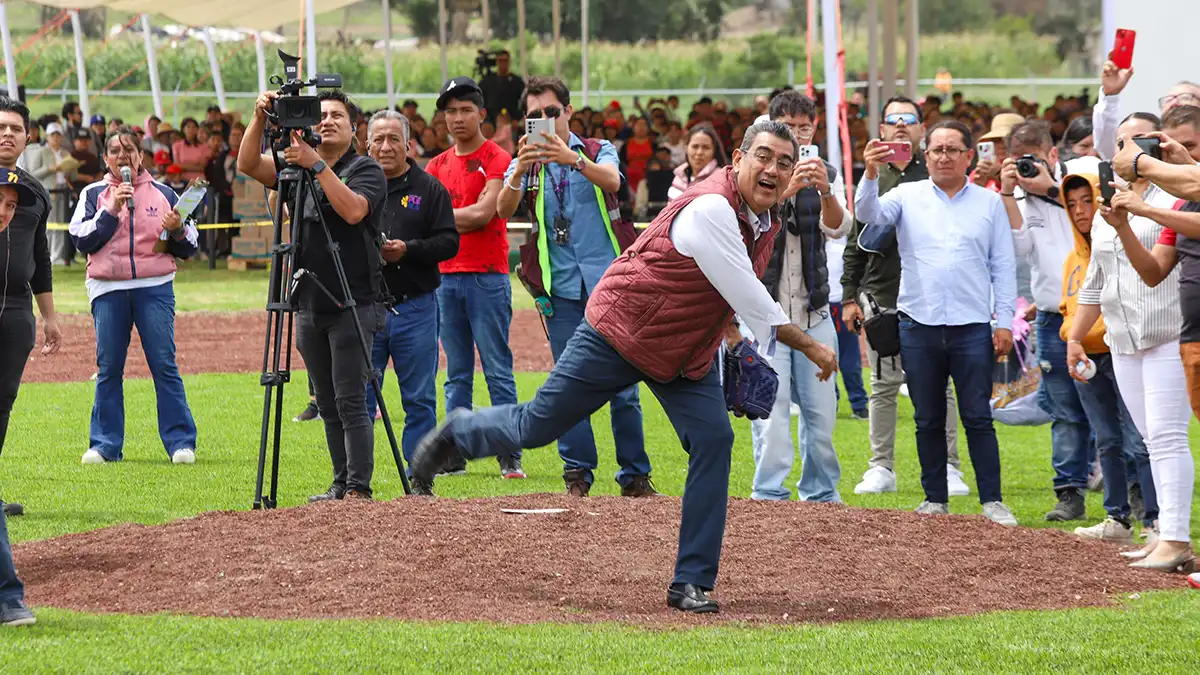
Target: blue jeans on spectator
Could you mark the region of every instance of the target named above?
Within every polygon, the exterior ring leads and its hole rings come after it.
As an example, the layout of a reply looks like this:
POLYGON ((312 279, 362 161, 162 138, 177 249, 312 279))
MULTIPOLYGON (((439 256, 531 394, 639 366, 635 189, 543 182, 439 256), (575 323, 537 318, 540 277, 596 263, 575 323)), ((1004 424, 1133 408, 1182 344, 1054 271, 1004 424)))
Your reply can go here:
MULTIPOLYGON (((429 292, 398 303, 387 313, 385 329, 375 335, 372 351, 373 368, 379 372, 381 392, 384 385, 388 362, 391 361, 398 380, 404 414, 404 426, 401 445, 406 462, 411 460, 412 454, 421 438, 436 426, 436 379, 439 359, 438 348, 438 305, 436 292, 429 292)), ((368 416, 373 417, 378 407, 374 389, 368 384, 366 398, 368 416)), ((395 419, 394 412, 390 411, 390 419, 395 419)))
POLYGON ((716 362, 700 381, 680 377, 665 383, 655 382, 623 358, 584 320, 567 345, 550 374, 533 399, 523 404, 492 407, 458 418, 448 426, 462 455, 472 459, 550 444, 628 387, 644 380, 663 407, 688 455, 688 469, 682 503, 682 515, 674 582, 714 588, 725 526, 733 433, 716 362))
POLYGON ((946 389, 949 377, 953 379, 961 420, 966 433, 970 458, 975 472, 980 503, 1001 501, 1001 470, 997 438, 991 416, 992 367, 995 361, 991 327, 984 323, 955 326, 933 326, 920 324, 901 312, 899 319, 902 367, 906 375, 909 392, 914 409, 917 449, 922 471, 922 483, 928 502, 947 503, 946 389))
MULTIPOLYGON (((850 331, 842 319, 842 303, 830 303, 830 314, 837 332, 836 348, 840 373, 847 392, 852 411, 866 413, 869 399, 864 387, 862 375, 863 370, 859 335, 850 331)), ((837 399, 841 399, 838 391, 837 399)))
MULTIPOLYGON (((611 426, 619 469, 614 478, 624 488, 636 476, 649 476, 651 469, 650 460, 645 450, 643 420, 637 385, 633 385, 617 394, 610 402, 611 426)), ((564 463, 564 470, 585 470, 584 478, 589 485, 594 481, 593 471, 598 467, 597 450, 590 420, 586 417, 558 439, 558 452, 564 463)), ((580 300, 572 300, 556 296, 551 297, 553 314, 545 320, 554 362, 559 360, 572 336, 583 322, 587 299, 586 295, 580 300)))
POLYGON ((1128 484, 1135 481, 1141 486, 1145 508, 1144 524, 1150 526, 1157 517, 1158 508, 1148 451, 1121 397, 1113 369, 1111 354, 1104 353, 1087 355, 1096 367, 1096 373, 1087 383, 1075 382, 1079 397, 1095 434, 1097 448, 1104 478, 1104 508, 1108 515, 1121 520, 1128 520, 1131 513, 1128 497, 1128 484))
MULTIPOLYGON (((511 302, 512 296, 510 277, 502 273, 453 273, 443 275, 441 285, 437 291, 440 314, 440 338, 447 360, 447 378, 444 389, 447 411, 458 408, 472 409, 475 353, 478 348, 491 405, 516 404, 517 398, 513 369, 513 359, 508 340, 512 316, 511 302)), ((511 455, 519 460, 521 454, 519 450, 511 455)))
POLYGON ((7 529, 6 518, 2 508, 0 508, 0 605, 13 605, 24 601, 24 587, 16 572, 12 556, 12 551, 7 529))
POLYGON ((1066 343, 1059 337, 1063 316, 1057 313, 1038 311, 1036 320, 1037 338, 1037 355, 1042 371, 1042 378, 1038 393, 1038 404, 1051 418, 1052 462, 1055 472, 1053 486, 1056 491, 1068 489, 1086 490, 1088 485, 1090 436, 1089 418, 1081 402, 1074 380, 1070 375, 1066 360, 1066 343))
POLYGON ((90 430, 90 446, 108 461, 122 460, 125 425, 123 374, 133 327, 137 327, 145 357, 152 376, 156 394, 159 436, 168 455, 172 457, 178 449, 196 449, 197 429, 187 402, 182 380, 177 367, 174 336, 175 302, 172 282, 156 286, 108 292, 94 299, 91 307, 94 321, 98 370, 90 430))
MULTIPOLYGON (((816 377, 820 370, 805 355, 777 342, 774 356, 764 356, 778 374, 779 388, 769 418, 752 421, 752 443, 755 466, 751 498, 766 500, 789 500, 791 491, 783 485, 792 468, 797 449, 792 445, 790 403, 795 402, 801 409, 798 423, 798 449, 802 467, 796 490, 801 501, 841 502, 837 487, 840 477, 840 465, 833 443, 837 404, 833 377, 823 382, 816 377)), ((835 348, 837 339, 833 323, 827 319, 822 319, 804 331, 809 337, 827 347, 835 348)), ((743 328, 743 336, 750 337, 749 329, 743 328)))

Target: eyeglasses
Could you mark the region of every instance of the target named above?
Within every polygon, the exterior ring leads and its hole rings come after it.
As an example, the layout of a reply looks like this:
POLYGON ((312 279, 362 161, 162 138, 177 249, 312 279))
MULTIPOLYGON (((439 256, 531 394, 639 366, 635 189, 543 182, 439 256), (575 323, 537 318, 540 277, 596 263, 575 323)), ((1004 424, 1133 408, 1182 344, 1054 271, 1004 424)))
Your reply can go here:
POLYGON ((907 112, 905 113, 894 113, 886 115, 883 122, 887 125, 893 126, 902 123, 910 126, 918 124, 918 118, 916 114, 907 112))
POLYGON ((774 161, 779 171, 788 174, 792 171, 795 163, 793 159, 785 154, 777 158, 771 151, 760 149, 753 154, 754 159, 760 164, 765 166, 769 165, 774 161))
POLYGON ((563 111, 560 107, 551 105, 538 110, 532 110, 527 112, 526 117, 528 119, 539 119, 544 117, 549 118, 556 118, 560 116, 563 111))
POLYGON ((1158 101, 1160 108, 1164 108, 1173 103, 1184 105, 1192 104, 1200 102, 1200 98, 1193 94, 1184 92, 1186 93, 1172 94, 1161 97, 1158 101))
POLYGON ((795 136, 803 138, 811 138, 815 130, 814 124, 804 124, 790 127, 795 136))
POLYGON ((956 162, 961 157, 968 151, 964 148, 954 147, 940 147, 927 149, 927 154, 932 158, 936 160, 946 157, 956 162))

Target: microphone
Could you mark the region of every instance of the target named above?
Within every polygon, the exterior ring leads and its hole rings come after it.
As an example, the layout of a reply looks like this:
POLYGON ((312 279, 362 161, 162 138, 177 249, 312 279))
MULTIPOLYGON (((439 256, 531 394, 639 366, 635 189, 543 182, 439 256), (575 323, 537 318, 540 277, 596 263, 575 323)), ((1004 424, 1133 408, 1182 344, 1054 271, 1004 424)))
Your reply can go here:
MULTIPOLYGON (((132 176, 130 168, 127 166, 122 166, 120 169, 123 184, 132 184, 132 176)), ((134 201, 132 197, 128 201, 128 207, 131 219, 131 226, 134 210, 134 201)))

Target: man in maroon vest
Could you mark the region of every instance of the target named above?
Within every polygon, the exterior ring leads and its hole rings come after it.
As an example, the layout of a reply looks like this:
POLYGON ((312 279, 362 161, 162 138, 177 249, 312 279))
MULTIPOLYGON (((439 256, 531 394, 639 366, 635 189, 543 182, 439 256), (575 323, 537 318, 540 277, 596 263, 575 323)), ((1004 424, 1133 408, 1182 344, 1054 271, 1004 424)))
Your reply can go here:
POLYGON ((740 148, 733 151, 733 164, 691 187, 665 208, 638 239, 611 264, 588 301, 585 317, 535 397, 529 402, 474 411, 456 410, 418 446, 410 466, 415 493, 432 495, 433 476, 444 464, 460 456, 479 458, 550 444, 628 386, 644 381, 661 403, 689 456, 675 575, 668 592, 668 605, 689 612, 717 612, 718 604, 707 595, 715 585, 724 530, 733 434, 715 360, 722 340, 742 340, 732 320, 735 312, 767 353, 773 353, 776 339, 820 365, 823 381, 836 370, 835 354, 792 323, 760 282, 781 225, 773 208, 785 190, 799 151, 788 127, 778 122, 763 122, 750 127, 740 148))

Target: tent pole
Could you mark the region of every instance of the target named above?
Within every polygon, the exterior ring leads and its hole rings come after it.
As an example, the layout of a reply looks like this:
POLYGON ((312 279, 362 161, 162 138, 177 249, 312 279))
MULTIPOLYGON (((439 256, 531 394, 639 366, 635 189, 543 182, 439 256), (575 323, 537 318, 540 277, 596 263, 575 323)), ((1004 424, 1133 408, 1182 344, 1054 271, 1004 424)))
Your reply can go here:
POLYGON ((519 39, 521 78, 528 79, 527 64, 526 25, 526 11, 525 0, 517 0, 517 12, 519 39))
POLYGON ((560 30, 561 17, 560 10, 560 0, 553 0, 552 5, 553 38, 554 48, 555 70, 555 76, 561 78, 561 65, 560 42, 561 31, 560 30))
POLYGON ((909 98, 916 100, 918 90, 919 58, 919 0, 908 0, 906 24, 907 41, 906 48, 906 76, 905 93, 909 98))
POLYGON ((156 52, 153 42, 149 15, 144 13, 140 17, 144 41, 149 76, 155 114, 161 120, 164 115, 161 87, 157 65, 156 52))
POLYGON ((211 27, 206 27, 201 30, 201 35, 206 47, 209 62, 213 80, 218 105, 223 111, 227 109, 225 93, 220 70, 220 65, 215 50, 215 46, 212 38, 211 27))
POLYGON ((490 21, 490 13, 489 0, 481 0, 481 10, 483 27, 483 40, 485 48, 486 49, 490 47, 491 34, 490 21))
POLYGON ((14 55, 12 49, 10 30, 6 10, 6 2, 0 2, 0 38, 2 38, 5 67, 6 85, 9 98, 16 100, 19 96, 18 81, 15 66, 14 55))
POLYGON ((868 131, 869 137, 873 139, 879 137, 881 110, 879 79, 879 27, 878 0, 868 0, 867 5, 868 47, 868 131))
POLYGON ((257 80, 259 92, 266 92, 268 83, 265 61, 264 47, 260 31, 254 31, 257 66, 257 80))
POLYGON ((385 33, 384 40, 384 48, 387 96, 387 103, 388 109, 395 109, 395 88, 393 67, 392 44, 393 32, 391 11, 389 0, 382 0, 385 33))
POLYGON ((79 104, 82 110, 85 124, 90 121, 90 106, 87 85, 87 77, 85 67, 85 60, 83 48, 83 37, 81 24, 77 10, 70 10, 69 15, 71 20, 74 43, 76 66, 76 73, 78 85, 79 104))
MULTIPOLYGON (((314 0, 305 0, 305 10, 306 14, 305 25, 305 45, 307 54, 305 59, 308 79, 315 79, 317 72, 317 56, 316 41, 314 0)), ((315 86, 310 88, 309 95, 316 95, 317 91, 315 86)))
POLYGON ((587 108, 589 101, 589 54, 588 50, 589 40, 589 0, 581 0, 581 70, 582 106, 587 108))
POLYGON ((898 70, 897 65, 897 51, 896 46, 898 15, 898 0, 883 0, 883 67, 881 96, 882 100, 888 100, 895 96, 898 70))
POLYGON ((438 0, 438 33, 440 57, 441 75, 442 82, 448 81, 447 48, 446 25, 447 21, 445 0, 438 0))
POLYGON ((826 131, 825 135, 827 159, 834 167, 842 167, 841 155, 839 107, 843 92, 839 86, 838 66, 837 17, 835 6, 837 0, 823 0, 820 15, 822 23, 822 36, 824 57, 825 107, 825 121, 826 131))

